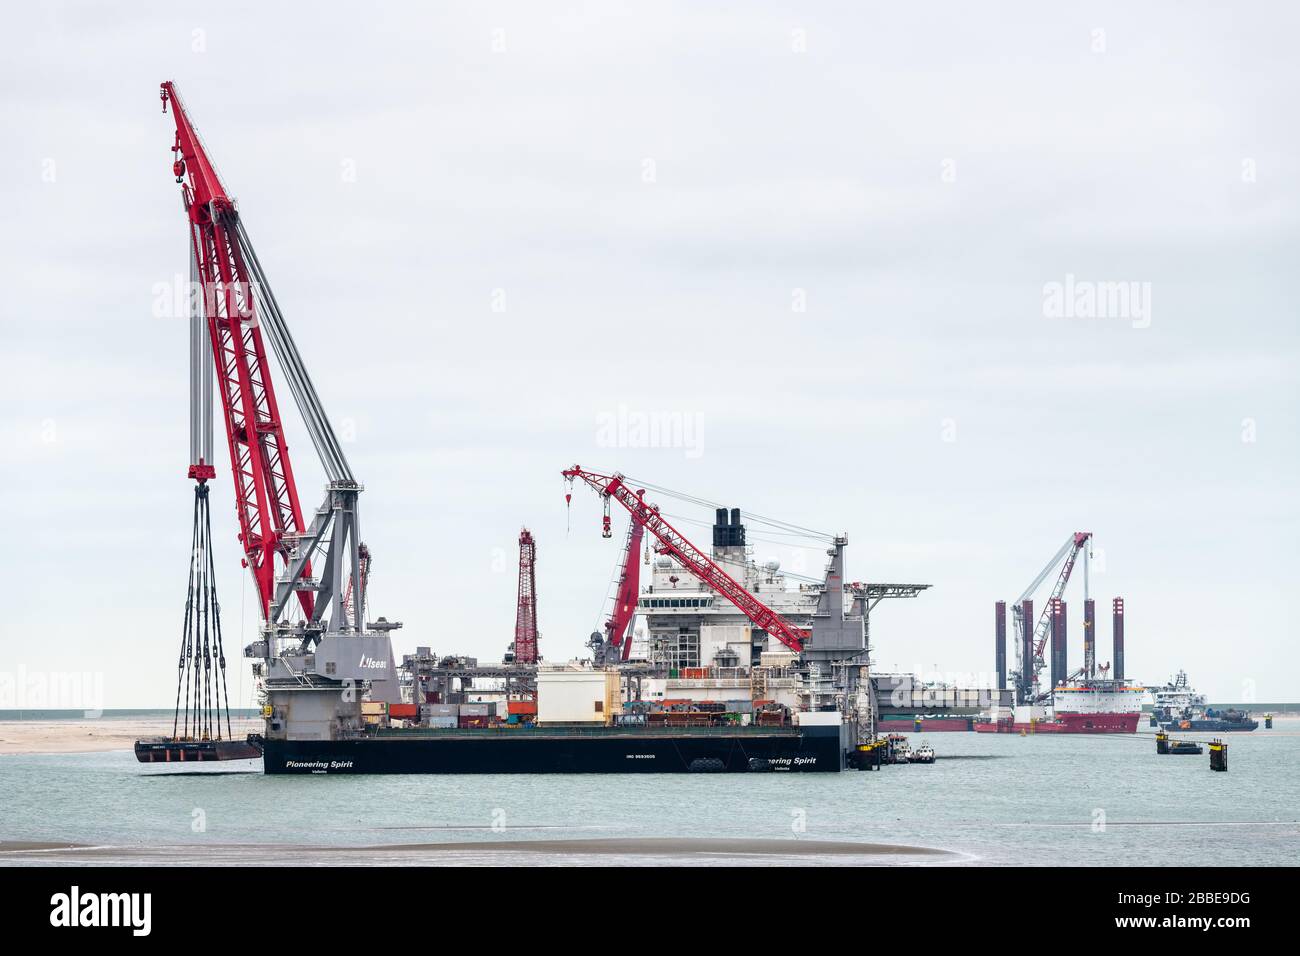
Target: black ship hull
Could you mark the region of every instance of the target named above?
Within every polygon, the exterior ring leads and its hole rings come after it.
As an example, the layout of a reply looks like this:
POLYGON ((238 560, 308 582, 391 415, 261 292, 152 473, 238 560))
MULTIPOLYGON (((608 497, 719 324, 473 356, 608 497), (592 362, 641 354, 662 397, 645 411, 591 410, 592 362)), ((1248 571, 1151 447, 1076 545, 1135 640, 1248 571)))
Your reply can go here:
POLYGON ((434 731, 373 736, 329 741, 266 739, 263 753, 265 773, 288 774, 657 773, 710 772, 838 772, 844 768, 844 750, 839 727, 816 727, 799 729, 775 728, 769 733, 627 733, 621 732, 569 734, 539 730, 434 731))

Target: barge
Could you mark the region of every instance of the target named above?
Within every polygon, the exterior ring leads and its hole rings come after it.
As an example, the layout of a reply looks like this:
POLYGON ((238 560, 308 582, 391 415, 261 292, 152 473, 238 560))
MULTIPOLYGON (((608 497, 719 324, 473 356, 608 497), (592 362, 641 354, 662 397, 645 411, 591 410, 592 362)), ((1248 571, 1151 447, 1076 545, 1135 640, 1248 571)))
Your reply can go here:
POLYGON ((262 739, 260 735, 250 735, 245 739, 185 739, 164 737, 144 738, 137 740, 133 746, 137 761, 143 763, 185 763, 242 760, 253 760, 262 756, 262 739))

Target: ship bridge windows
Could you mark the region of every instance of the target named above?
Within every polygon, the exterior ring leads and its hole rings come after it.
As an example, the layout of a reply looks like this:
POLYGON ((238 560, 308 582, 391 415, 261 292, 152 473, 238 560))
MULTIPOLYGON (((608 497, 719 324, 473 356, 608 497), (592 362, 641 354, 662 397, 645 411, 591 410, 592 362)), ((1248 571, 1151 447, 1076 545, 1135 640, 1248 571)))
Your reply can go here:
POLYGON ((639 602, 639 606, 644 609, 662 610, 669 609, 703 609, 712 607, 712 597, 704 597, 685 598, 679 597, 668 598, 660 597, 642 597, 639 602))

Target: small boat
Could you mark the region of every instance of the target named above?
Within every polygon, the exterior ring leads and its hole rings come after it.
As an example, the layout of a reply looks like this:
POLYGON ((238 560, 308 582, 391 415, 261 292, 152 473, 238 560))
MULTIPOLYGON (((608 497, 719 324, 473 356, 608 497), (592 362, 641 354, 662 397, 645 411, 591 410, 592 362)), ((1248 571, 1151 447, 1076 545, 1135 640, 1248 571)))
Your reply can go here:
POLYGON ((920 746, 911 755, 910 762, 920 764, 933 764, 935 761, 935 752, 932 746, 927 742, 922 742, 920 746))
POLYGON ((891 735, 890 742, 890 747, 892 755, 892 762, 896 764, 903 764, 911 762, 912 752, 909 743, 905 738, 891 735))

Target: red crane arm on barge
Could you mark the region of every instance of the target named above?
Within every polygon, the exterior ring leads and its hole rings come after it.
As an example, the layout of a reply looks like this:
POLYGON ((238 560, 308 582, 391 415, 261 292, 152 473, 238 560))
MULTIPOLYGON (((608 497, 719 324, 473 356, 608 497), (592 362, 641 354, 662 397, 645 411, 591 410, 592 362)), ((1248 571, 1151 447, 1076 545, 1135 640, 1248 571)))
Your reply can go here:
POLYGON ((622 661, 629 661, 632 641, 629 626, 635 615, 639 594, 639 554, 645 526, 634 518, 629 523, 628 536, 612 614, 605 625, 607 643, 619 649, 622 661))
MULTIPOLYGON (((172 83, 164 82, 160 92, 164 113, 170 101, 176 126, 173 173, 181 188, 190 227, 192 252, 197 268, 203 311, 209 331, 228 444, 245 565, 251 569, 259 594, 263 619, 268 618, 275 587, 275 556, 287 561, 289 549, 284 537, 306 532, 264 342, 255 313, 255 292, 241 245, 238 215, 172 83)), ((200 482, 216 475, 210 462, 194 462, 189 474, 200 482)), ((305 614, 311 618, 315 595, 302 589, 297 596, 305 614)), ((301 577, 311 577, 308 566, 301 577)))
MULTIPOLYGON (((644 491, 633 491, 619 474, 605 475, 585 470, 577 465, 561 473, 569 483, 578 478, 594 489, 607 503, 612 498, 628 510, 635 522, 641 525, 659 540, 659 550, 676 559, 686 570, 730 601, 757 627, 776 638, 793 651, 801 652, 810 632, 791 625, 732 578, 671 525, 660 515, 658 507, 644 501, 644 491)), ((607 509, 603 518, 605 536, 609 536, 610 519, 607 509)))

